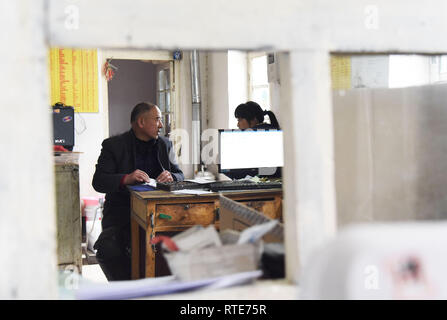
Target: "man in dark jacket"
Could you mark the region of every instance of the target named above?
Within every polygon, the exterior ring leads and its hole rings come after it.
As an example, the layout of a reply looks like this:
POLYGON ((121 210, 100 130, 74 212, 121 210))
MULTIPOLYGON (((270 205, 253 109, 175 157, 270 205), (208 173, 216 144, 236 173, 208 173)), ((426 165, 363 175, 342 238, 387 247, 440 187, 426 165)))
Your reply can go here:
POLYGON ((150 103, 139 103, 134 108, 131 114, 131 130, 122 134, 105 139, 102 144, 102 148, 93 178, 92 184, 95 190, 102 193, 106 192, 102 223, 103 230, 94 246, 97 251, 96 257, 104 273, 109 281, 118 280, 127 280, 131 278, 130 255, 130 194, 125 185, 149 182, 150 178, 155 179, 159 182, 180 181, 184 180, 184 175, 176 163, 171 141, 158 135, 163 127, 160 109, 155 105, 150 103))

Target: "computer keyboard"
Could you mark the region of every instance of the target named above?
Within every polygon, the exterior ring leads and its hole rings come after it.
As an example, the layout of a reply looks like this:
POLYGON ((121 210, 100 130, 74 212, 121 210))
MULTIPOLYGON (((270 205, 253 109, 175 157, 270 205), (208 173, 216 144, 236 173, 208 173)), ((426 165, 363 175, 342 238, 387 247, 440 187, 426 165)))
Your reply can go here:
POLYGON ((168 191, 182 190, 185 189, 209 189, 214 192, 220 191, 233 190, 244 190, 261 189, 282 188, 282 183, 274 181, 264 182, 255 182, 247 180, 236 180, 232 181, 225 181, 213 182, 208 184, 202 184, 190 181, 184 181, 176 182, 178 181, 160 183, 162 182, 157 182, 157 189, 168 191))
POLYGON ((207 188, 207 186, 206 185, 193 182, 189 181, 173 181, 171 182, 167 182, 161 183, 163 182, 157 182, 157 189, 168 191, 182 190, 185 189, 200 189, 207 188))
POLYGON ((213 192, 231 190, 244 190, 261 189, 282 188, 282 182, 272 182, 274 181, 266 182, 254 182, 246 180, 237 180, 235 181, 223 181, 211 183, 209 187, 213 192))

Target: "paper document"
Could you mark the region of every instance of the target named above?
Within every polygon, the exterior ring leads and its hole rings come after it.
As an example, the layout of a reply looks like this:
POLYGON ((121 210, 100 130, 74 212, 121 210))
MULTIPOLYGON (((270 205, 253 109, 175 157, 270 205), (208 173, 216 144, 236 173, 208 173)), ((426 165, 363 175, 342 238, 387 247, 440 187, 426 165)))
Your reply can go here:
POLYGON ((205 190, 197 189, 182 189, 184 190, 179 190, 171 191, 172 193, 177 194, 191 194, 195 195, 208 194, 213 192, 205 190))
POLYGON ((260 240, 264 235, 270 231, 277 225, 278 221, 276 220, 271 220, 271 221, 261 224, 250 227, 242 231, 239 238, 237 243, 239 244, 250 243, 254 243, 260 240))
POLYGON ((222 246, 222 244, 219 235, 213 225, 211 225, 205 228, 200 225, 196 225, 177 235, 172 238, 179 250, 184 252, 192 250, 196 250, 207 247, 214 246, 222 246))
POLYGON ((148 182, 146 182, 142 185, 148 185, 153 187, 156 188, 157 184, 156 180, 151 178, 150 177, 150 181, 148 182))

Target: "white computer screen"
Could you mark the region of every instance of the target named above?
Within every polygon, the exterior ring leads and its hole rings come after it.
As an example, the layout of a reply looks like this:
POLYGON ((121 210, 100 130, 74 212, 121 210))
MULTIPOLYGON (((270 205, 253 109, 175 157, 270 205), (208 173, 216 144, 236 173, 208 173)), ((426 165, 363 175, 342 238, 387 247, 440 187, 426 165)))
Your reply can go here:
POLYGON ((229 131, 220 131, 220 165, 222 170, 231 169, 257 168, 268 167, 283 167, 283 132, 280 130, 261 130, 255 131, 251 130, 239 131, 229 131))

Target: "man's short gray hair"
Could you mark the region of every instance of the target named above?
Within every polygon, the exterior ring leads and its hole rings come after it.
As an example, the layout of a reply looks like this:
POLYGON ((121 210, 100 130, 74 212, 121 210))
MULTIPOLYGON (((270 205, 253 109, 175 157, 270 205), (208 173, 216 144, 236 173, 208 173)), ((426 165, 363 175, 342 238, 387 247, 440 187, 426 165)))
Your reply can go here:
POLYGON ((135 122, 141 114, 145 113, 145 112, 149 111, 154 107, 156 107, 156 105, 152 103, 148 102, 140 102, 134 107, 131 113, 131 117, 130 120, 131 124, 135 122))

